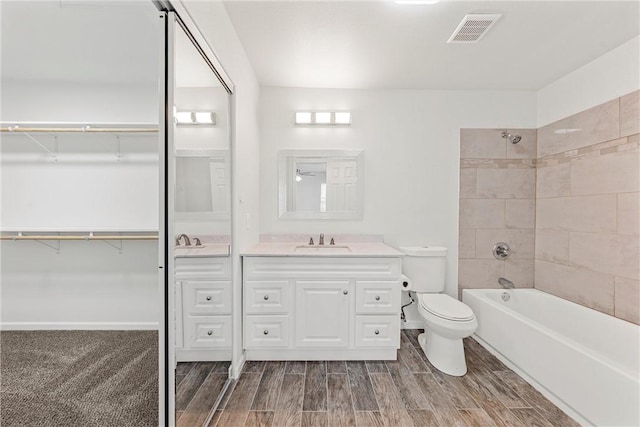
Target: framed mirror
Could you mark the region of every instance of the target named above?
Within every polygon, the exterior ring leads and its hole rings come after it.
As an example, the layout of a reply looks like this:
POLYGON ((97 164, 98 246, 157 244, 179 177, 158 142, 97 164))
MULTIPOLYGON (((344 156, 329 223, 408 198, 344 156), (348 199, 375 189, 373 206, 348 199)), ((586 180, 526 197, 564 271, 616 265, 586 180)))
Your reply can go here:
POLYGON ((307 219, 352 220, 361 219, 363 215, 363 185, 364 179, 363 156, 362 150, 281 150, 278 156, 279 180, 279 216, 283 219, 307 219))

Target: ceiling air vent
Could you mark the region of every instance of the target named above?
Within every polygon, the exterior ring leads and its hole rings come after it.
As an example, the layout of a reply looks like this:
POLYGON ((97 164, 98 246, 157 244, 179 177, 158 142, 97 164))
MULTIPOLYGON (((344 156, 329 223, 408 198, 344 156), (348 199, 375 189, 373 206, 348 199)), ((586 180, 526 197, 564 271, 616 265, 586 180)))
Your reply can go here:
POLYGON ((447 43, 475 43, 479 41, 498 20, 503 15, 499 14, 467 14, 462 20, 448 40, 447 43))

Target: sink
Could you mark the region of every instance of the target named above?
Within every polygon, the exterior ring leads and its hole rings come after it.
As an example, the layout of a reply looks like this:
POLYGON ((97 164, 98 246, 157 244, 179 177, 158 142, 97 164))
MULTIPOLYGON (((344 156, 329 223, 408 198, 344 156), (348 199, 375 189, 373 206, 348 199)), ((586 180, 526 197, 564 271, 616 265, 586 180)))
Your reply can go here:
POLYGON ((199 257, 222 256, 229 256, 229 244, 204 244, 206 245, 196 246, 193 245, 189 246, 174 246, 174 257, 199 257))
POLYGON ((301 253, 305 253, 328 254, 345 254, 351 252, 350 246, 342 245, 325 245, 321 246, 317 245, 301 245, 295 247, 295 252, 301 253))

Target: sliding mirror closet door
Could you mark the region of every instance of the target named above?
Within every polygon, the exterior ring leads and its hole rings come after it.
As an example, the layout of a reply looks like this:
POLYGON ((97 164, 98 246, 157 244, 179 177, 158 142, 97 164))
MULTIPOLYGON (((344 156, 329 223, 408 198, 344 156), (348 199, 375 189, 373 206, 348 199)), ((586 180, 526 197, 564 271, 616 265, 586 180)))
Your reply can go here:
POLYGON ((232 354, 232 292, 230 247, 231 239, 230 184, 230 151, 229 112, 230 94, 218 78, 216 71, 187 30, 176 20, 173 30, 173 64, 169 64, 169 79, 173 73, 173 87, 168 89, 169 108, 173 109, 173 121, 170 125, 168 155, 168 201, 169 205, 168 236, 173 253, 171 273, 174 317, 175 325, 168 330, 176 332, 173 341, 175 348, 175 419, 178 426, 201 426, 215 412, 215 404, 227 385, 232 354))
POLYGON ((0 173, 1 185, 1 364, 0 426, 107 426, 158 425, 158 331, 160 327, 161 302, 158 285, 159 175, 158 111, 160 107, 158 72, 161 57, 159 46, 165 28, 152 2, 94 2, 63 0, 46 2, 0 1, 1 61, 0 173))

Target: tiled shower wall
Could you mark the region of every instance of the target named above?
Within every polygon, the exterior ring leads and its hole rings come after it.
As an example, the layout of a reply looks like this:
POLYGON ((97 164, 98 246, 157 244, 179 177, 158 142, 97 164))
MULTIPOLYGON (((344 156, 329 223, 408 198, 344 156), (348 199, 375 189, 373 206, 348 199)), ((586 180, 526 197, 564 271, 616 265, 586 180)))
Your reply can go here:
POLYGON ((640 259, 639 244, 640 154, 638 146, 640 113, 638 108, 640 91, 621 97, 538 129, 535 288, 635 323, 640 323, 640 259))
POLYGON ((535 162, 537 147, 535 129, 509 129, 510 133, 523 136, 521 142, 514 146, 501 136, 504 129, 462 129, 461 135, 459 259, 459 288, 498 288, 498 277, 507 277, 519 287, 533 287, 534 279, 535 190, 536 182, 535 162), (512 250, 512 255, 505 261, 495 259, 492 254, 494 243, 507 242, 512 250))
POLYGON ((640 303, 639 202, 640 198, 639 105, 640 92, 635 92, 535 130, 508 130, 513 134, 522 134, 522 141, 516 145, 509 144, 499 136, 503 130, 465 129, 461 130, 459 288, 497 288, 497 278, 503 276, 513 281, 517 287, 532 287, 635 323, 640 323, 640 303), (507 261, 496 261, 491 254, 491 248, 498 240, 511 244, 513 254, 507 261))

